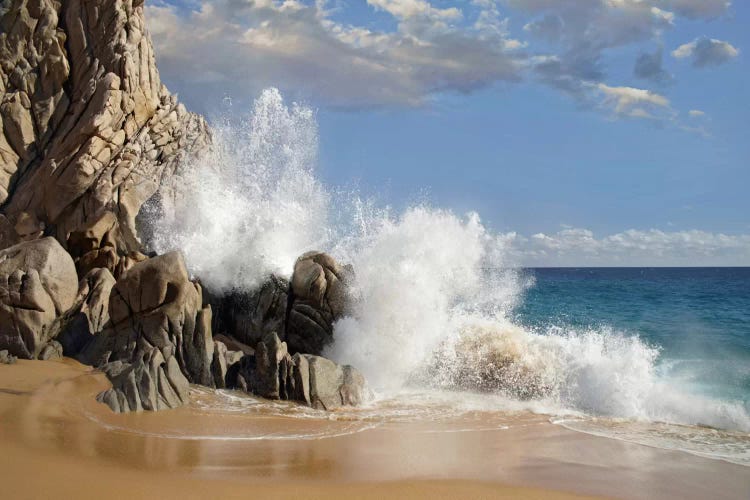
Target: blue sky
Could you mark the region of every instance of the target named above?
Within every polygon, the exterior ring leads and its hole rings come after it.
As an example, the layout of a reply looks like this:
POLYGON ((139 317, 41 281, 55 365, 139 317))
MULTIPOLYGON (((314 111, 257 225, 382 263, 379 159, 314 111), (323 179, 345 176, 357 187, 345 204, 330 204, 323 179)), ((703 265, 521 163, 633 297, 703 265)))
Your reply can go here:
POLYGON ((162 79, 190 108, 210 116, 220 109, 223 96, 231 96, 235 107, 247 107, 263 88, 276 85, 288 99, 303 102, 315 108, 320 128, 319 174, 328 185, 358 185, 398 208, 426 195, 433 203, 461 213, 476 209, 487 226, 502 232, 516 232, 531 248, 524 263, 535 265, 621 264, 632 244, 648 255, 653 245, 653 264, 750 264, 750 110, 748 62, 750 7, 747 2, 716 0, 484 0, 458 2, 415 0, 356 0, 324 2, 220 0, 213 2, 167 0, 147 2, 147 23, 152 34, 162 79), (580 252, 582 244, 602 249, 595 259, 580 252))

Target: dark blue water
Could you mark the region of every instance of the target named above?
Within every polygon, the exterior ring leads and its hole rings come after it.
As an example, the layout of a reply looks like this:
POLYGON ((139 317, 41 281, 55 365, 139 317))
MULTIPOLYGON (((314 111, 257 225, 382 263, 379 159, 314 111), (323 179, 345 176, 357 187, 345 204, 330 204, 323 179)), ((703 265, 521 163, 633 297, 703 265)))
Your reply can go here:
POLYGON ((696 391, 707 395, 741 401, 750 409, 750 268, 537 268, 524 271, 534 277, 535 283, 526 293, 525 299, 515 312, 515 321, 533 330, 563 325, 579 329, 599 329, 609 327, 628 335, 637 335, 649 344, 660 348, 660 365, 671 377, 681 378, 696 391))

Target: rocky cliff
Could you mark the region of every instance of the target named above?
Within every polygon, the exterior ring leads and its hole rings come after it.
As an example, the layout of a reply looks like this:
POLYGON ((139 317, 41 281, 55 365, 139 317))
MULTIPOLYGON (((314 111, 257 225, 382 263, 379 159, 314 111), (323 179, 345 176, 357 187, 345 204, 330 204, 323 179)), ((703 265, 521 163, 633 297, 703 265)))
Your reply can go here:
POLYGON ((332 338, 334 321, 342 315, 346 304, 346 277, 350 271, 325 254, 313 252, 300 257, 290 281, 271 277, 263 289, 220 295, 206 293, 191 277, 180 252, 148 257, 144 254, 135 220, 141 208, 188 157, 204 153, 212 141, 204 119, 187 111, 160 81, 144 20, 143 0, 0 0, 0 362, 13 362, 15 358, 48 359, 64 355, 101 369, 113 384, 97 398, 115 411, 159 410, 183 405, 188 399, 190 383, 216 387, 236 387, 266 398, 293 400, 323 409, 360 403, 367 393, 363 377, 355 370, 316 356, 332 338), (213 332, 219 325, 224 334, 214 342, 213 332), (212 304, 219 313, 213 322, 212 304))
POLYGON ((163 179, 173 173, 181 158, 205 148, 211 139, 205 121, 199 116, 188 112, 160 82, 151 42, 144 25, 143 0, 2 0, 0 10, 0 248, 43 236, 53 236, 68 250, 70 233, 85 231, 109 212, 119 226, 117 254, 123 255, 140 250, 134 219, 143 203, 154 194, 163 179))

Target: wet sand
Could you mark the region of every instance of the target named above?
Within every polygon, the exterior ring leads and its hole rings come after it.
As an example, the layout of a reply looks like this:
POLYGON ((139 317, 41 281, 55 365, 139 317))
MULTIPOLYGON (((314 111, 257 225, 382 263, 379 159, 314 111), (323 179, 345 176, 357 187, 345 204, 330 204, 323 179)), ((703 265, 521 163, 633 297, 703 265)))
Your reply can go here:
POLYGON ((377 414, 339 412, 323 415, 304 412, 287 405, 258 405, 250 411, 215 410, 212 392, 195 389, 191 405, 166 412, 117 415, 94 400, 94 396, 109 385, 104 376, 70 360, 53 362, 21 361, 11 366, 0 365, 0 486, 3 498, 93 497, 132 498, 280 497, 285 498, 578 498, 582 495, 624 498, 750 498, 750 468, 575 432, 549 423, 548 417, 526 414, 476 413, 438 419, 377 418, 377 414))

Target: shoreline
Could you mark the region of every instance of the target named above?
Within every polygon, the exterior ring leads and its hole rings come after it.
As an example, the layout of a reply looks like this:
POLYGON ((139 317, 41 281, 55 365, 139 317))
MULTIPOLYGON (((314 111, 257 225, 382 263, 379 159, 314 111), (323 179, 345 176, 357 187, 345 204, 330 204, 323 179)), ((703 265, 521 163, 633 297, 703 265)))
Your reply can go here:
POLYGON ((582 495, 623 498, 743 498, 750 493, 750 468, 725 462, 569 430, 537 415, 498 416, 511 425, 472 430, 477 421, 468 417, 443 422, 397 421, 368 425, 334 412, 326 418, 293 418, 254 410, 250 413, 210 411, 210 392, 191 396, 191 400, 208 397, 204 408, 197 404, 158 413, 115 414, 93 397, 109 385, 104 375, 68 359, 60 361, 19 361, 15 366, 0 365, 0 438, 5 452, 0 454, 0 473, 4 491, 14 498, 39 498, 53 490, 58 496, 95 497, 102 491, 122 491, 125 496, 197 497, 261 493, 263 497, 339 497, 380 498, 384 496, 434 498, 476 497, 517 498, 578 498, 582 495), (294 439, 295 433, 313 438, 294 439))

